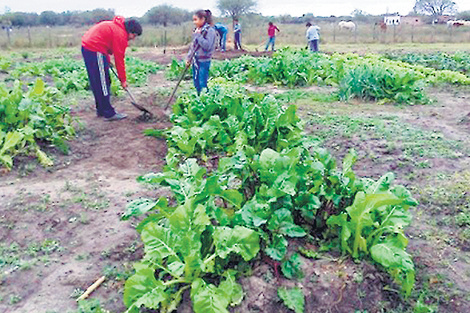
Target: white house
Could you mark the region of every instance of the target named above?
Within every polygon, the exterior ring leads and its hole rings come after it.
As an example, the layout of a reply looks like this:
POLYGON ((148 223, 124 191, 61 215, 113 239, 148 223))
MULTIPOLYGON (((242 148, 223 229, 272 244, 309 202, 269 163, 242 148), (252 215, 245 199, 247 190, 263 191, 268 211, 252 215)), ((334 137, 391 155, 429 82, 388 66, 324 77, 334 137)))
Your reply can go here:
POLYGON ((391 15, 387 16, 384 16, 384 22, 387 26, 400 25, 401 23, 401 16, 397 15, 391 15))

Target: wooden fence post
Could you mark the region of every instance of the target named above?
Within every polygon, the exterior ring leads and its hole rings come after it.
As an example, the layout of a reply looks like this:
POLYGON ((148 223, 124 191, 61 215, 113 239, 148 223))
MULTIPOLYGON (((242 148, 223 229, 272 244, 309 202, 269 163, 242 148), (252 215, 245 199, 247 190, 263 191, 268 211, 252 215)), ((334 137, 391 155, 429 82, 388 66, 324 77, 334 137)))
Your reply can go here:
POLYGON ((396 43, 396 25, 394 22, 393 27, 393 42, 396 43))
POLYGON ((356 26, 354 30, 354 42, 357 43, 357 33, 358 25, 356 22, 356 26))
POLYGON ((167 31, 165 27, 164 34, 164 48, 163 53, 166 54, 167 40, 167 31))
POLYGON ((52 48, 52 39, 51 30, 51 26, 48 25, 47 27, 48 29, 48 35, 49 43, 49 47, 52 48))
POLYGON ((27 33, 28 31, 28 35, 29 47, 32 47, 32 39, 31 37, 30 26, 28 26, 27 33))
POLYGON ((337 23, 333 22, 333 43, 337 42, 336 41, 336 24, 337 23))
POLYGON ((10 31, 10 26, 8 26, 5 28, 8 40, 8 45, 11 46, 11 42, 10 31))

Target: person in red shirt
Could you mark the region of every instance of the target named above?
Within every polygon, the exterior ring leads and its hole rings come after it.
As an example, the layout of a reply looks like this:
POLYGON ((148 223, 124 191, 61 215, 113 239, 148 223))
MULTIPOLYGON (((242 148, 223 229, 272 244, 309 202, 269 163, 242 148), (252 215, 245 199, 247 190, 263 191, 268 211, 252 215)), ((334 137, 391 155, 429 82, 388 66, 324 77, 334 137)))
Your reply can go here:
POLYGON ((268 33, 269 39, 266 46, 265 50, 266 52, 271 44, 272 46, 272 51, 275 51, 275 43, 276 31, 280 32, 279 28, 271 22, 269 22, 268 33))
POLYGON ((104 21, 95 25, 86 32, 82 38, 82 53, 86 66, 91 88, 94 95, 97 112, 97 116, 103 117, 108 121, 120 120, 127 117, 125 114, 117 113, 110 103, 110 90, 111 82, 109 72, 110 62, 111 64, 110 55, 114 55, 114 60, 120 82, 123 88, 127 88, 125 62, 125 52, 128 45, 128 41, 134 39, 142 34, 142 27, 138 21, 132 19, 126 20, 122 16, 117 16, 111 21, 104 21))

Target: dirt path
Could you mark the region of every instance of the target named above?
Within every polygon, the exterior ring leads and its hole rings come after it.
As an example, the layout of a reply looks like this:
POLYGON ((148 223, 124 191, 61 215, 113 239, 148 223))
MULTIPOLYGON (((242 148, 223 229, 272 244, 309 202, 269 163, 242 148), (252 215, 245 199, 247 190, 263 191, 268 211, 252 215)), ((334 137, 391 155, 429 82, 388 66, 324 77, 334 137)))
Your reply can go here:
MULTIPOLYGON (((188 47, 168 47, 165 54, 163 54, 163 49, 159 48, 140 48, 137 52, 133 52, 132 55, 136 57, 142 58, 148 60, 154 61, 163 65, 170 64, 173 58, 180 60, 184 59, 187 55, 188 47)), ((260 51, 236 50, 230 50, 230 49, 225 52, 216 51, 213 56, 213 59, 218 60, 234 59, 244 55, 248 55, 256 57, 264 56, 268 56, 272 54, 272 52, 267 52, 261 51, 264 49, 257 49, 260 51)))

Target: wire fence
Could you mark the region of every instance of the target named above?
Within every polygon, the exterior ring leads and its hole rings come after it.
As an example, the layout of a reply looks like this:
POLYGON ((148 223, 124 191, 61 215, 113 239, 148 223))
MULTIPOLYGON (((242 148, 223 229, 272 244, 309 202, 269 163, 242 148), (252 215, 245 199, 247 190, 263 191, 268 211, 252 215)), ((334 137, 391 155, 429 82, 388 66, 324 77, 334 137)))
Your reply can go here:
MULTIPOLYGON (((389 26, 385 29, 379 25, 367 23, 356 23, 355 30, 341 29, 336 23, 319 23, 321 30, 321 43, 350 44, 361 44, 380 43, 384 44, 403 43, 470 43, 470 27, 449 28, 445 25, 409 25, 389 26)), ((0 48, 5 49, 76 47, 80 46, 82 36, 86 31, 88 27, 60 26, 56 27, 26 27, 9 29, 5 28, 0 35, 0 48)), ((187 45, 191 40, 192 24, 188 22, 180 25, 175 25, 167 27, 150 25, 144 25, 144 33, 132 45, 140 47, 158 47, 187 45)), ((277 24, 281 30, 276 39, 277 46, 294 45, 305 45, 305 35, 306 27, 302 24, 277 24)), ((263 46, 267 39, 267 25, 246 22, 243 26, 243 32, 242 39, 244 44, 263 46)), ((229 45, 233 40, 233 33, 231 30, 228 37, 229 45)))

